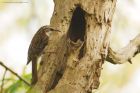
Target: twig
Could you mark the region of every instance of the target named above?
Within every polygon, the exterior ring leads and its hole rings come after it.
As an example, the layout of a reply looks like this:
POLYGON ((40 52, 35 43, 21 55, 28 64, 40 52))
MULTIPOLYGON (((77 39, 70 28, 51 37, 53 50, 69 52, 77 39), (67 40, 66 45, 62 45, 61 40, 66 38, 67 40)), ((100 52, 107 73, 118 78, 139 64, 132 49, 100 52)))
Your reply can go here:
POLYGON ((2 80, 1 88, 1 92, 0 93, 3 93, 3 89, 5 77, 7 70, 8 69, 5 69, 2 80))
POLYGON ((32 86, 30 84, 21 77, 15 72, 9 68, 5 65, 3 64, 4 63, 0 61, 0 65, 4 67, 6 69, 17 77, 22 81, 29 86, 32 86))

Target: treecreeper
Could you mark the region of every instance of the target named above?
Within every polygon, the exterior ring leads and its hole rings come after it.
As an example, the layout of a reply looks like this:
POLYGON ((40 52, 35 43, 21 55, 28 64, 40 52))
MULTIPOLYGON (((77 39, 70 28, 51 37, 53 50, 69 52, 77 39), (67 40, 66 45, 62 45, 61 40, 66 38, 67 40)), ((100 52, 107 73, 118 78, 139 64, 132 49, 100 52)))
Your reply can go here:
POLYGON ((61 32, 58 30, 56 30, 51 27, 48 25, 44 26, 43 26, 36 32, 31 41, 28 51, 27 63, 28 65, 31 61, 32 63, 32 78, 31 85, 37 84, 35 83, 38 81, 37 68, 37 63, 38 59, 42 54, 44 49, 48 44, 49 36, 50 32, 55 31, 61 32))

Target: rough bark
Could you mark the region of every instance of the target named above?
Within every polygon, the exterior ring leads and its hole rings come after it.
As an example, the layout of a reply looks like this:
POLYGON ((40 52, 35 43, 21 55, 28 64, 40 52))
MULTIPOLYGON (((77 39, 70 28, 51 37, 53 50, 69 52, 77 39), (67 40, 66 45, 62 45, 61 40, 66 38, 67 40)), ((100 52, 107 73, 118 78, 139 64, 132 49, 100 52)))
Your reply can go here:
POLYGON ((39 69, 38 74, 38 81, 36 85, 32 87, 29 93, 84 93, 91 93, 92 90, 98 88, 100 83, 99 79, 104 61, 108 53, 108 48, 110 40, 111 26, 112 18, 114 13, 116 2, 116 0, 54 0, 55 6, 53 15, 51 19, 51 24, 50 24, 53 28, 61 31, 62 32, 58 33, 53 32, 50 37, 48 46, 46 47, 45 52, 45 53, 42 58, 42 63, 39 69))

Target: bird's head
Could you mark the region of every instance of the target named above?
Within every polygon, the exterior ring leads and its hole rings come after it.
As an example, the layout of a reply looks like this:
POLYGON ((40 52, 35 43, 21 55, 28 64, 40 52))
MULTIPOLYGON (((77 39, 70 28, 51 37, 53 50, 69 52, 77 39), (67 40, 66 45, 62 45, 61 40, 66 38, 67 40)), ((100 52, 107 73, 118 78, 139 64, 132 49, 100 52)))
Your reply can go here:
POLYGON ((62 32, 59 30, 55 29, 52 27, 48 25, 45 26, 46 30, 45 31, 47 36, 48 34, 48 37, 51 33, 52 32, 62 32))

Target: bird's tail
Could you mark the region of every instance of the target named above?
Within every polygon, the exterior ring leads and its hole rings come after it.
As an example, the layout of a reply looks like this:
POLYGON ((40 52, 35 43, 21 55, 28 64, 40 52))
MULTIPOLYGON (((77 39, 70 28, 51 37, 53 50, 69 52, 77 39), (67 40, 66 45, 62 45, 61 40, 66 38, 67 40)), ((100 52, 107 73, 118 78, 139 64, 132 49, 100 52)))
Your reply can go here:
POLYGON ((28 55, 26 66, 27 65, 30 63, 31 59, 28 55))
POLYGON ((32 80, 31 84, 33 85, 36 84, 37 80, 38 81, 37 68, 37 58, 36 58, 32 60, 32 80))

